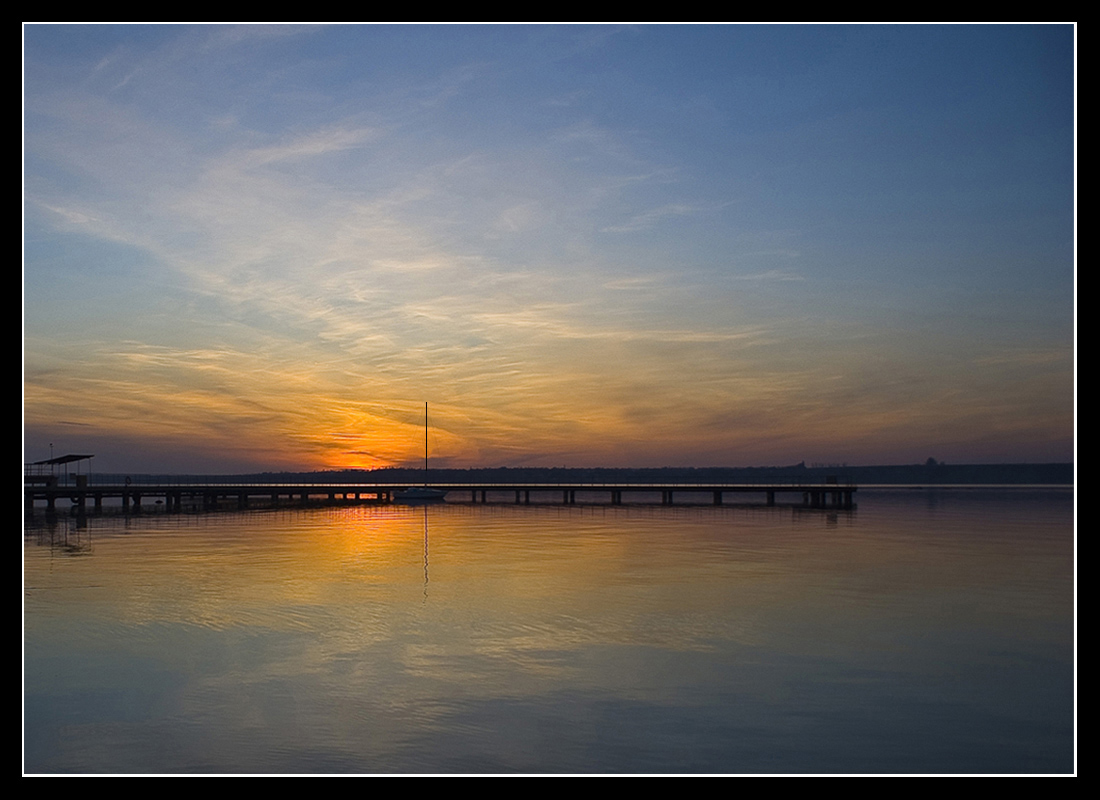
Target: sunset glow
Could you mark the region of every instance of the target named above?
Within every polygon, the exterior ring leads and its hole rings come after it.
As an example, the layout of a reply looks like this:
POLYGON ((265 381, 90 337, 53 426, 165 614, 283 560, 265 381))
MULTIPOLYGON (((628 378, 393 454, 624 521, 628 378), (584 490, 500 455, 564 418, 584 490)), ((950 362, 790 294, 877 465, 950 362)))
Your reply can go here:
POLYGON ((861 463, 1072 461, 1074 456, 1075 32, 1073 26, 24 26, 24 459, 93 451, 100 471, 220 472, 414 465, 424 456, 424 402, 430 403, 432 463, 453 466, 621 466, 861 463))

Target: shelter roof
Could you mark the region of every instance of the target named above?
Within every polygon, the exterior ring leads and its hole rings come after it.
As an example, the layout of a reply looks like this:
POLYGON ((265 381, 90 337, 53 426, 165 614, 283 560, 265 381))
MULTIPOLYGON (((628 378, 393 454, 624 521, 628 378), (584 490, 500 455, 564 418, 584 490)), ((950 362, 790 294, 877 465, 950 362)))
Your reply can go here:
POLYGON ((62 456, 34 462, 31 462, 32 465, 60 465, 93 458, 95 454, 68 454, 62 456))

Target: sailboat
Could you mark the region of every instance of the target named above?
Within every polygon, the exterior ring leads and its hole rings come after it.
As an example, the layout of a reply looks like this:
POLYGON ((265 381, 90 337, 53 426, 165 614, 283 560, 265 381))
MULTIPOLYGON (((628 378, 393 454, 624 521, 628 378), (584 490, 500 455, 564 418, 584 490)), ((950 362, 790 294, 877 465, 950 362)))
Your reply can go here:
POLYGON ((446 491, 429 487, 427 482, 428 474, 428 403, 425 402, 425 439, 424 474, 425 479, 423 487, 409 487, 403 490, 394 491, 394 501, 409 504, 419 504, 437 502, 441 502, 445 499, 446 491))

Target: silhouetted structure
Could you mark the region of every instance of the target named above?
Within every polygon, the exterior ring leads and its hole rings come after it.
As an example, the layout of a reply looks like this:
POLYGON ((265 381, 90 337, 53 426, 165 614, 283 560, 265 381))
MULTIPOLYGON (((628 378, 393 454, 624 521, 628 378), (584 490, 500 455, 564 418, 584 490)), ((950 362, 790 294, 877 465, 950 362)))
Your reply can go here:
POLYGON ((78 467, 75 477, 77 485, 86 485, 91 473, 91 466, 90 461, 95 454, 69 454, 34 462, 24 463, 24 484, 42 484, 52 486, 68 483, 69 476, 68 465, 75 463, 78 467), (85 460, 89 462, 87 471, 84 475, 79 472, 79 463, 85 460))
MULTIPOLYGON (((47 510, 54 510, 58 499, 68 497, 78 512, 83 512, 89 499, 96 510, 101 510, 105 499, 121 499, 123 510, 141 511, 143 499, 160 498, 168 511, 181 511, 185 501, 192 507, 211 509, 225 507, 248 508, 251 501, 261 499, 271 504, 325 502, 391 503, 398 500, 398 493, 410 485, 377 482, 352 484, 319 482, 196 483, 131 483, 128 478, 124 483, 89 486, 85 480, 76 486, 24 484, 25 508, 32 514, 36 501, 45 501, 47 510)), ((621 505, 625 496, 660 495, 662 506, 674 506, 676 496, 702 498, 714 505, 722 505, 729 495, 758 495, 769 506, 775 506, 777 495, 794 494, 802 500, 794 504, 812 508, 852 509, 856 486, 835 482, 813 483, 738 484, 726 483, 604 483, 558 482, 553 483, 491 482, 433 483, 432 488, 445 494, 460 496, 469 493, 470 502, 479 503, 513 501, 517 504, 531 504, 533 495, 536 501, 576 504, 578 492, 592 503, 609 501, 613 505, 621 505)))

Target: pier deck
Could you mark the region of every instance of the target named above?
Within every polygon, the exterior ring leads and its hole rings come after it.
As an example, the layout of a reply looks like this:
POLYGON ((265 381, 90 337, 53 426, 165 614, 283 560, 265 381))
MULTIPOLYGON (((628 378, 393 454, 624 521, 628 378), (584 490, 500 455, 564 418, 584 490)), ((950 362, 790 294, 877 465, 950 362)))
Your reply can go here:
MULTIPOLYGON (((268 505, 308 504, 312 502, 389 504, 396 502, 394 493, 409 484, 256 484, 190 484, 75 485, 41 484, 24 481, 25 508, 32 513, 36 508, 51 511, 67 501, 79 512, 89 509, 101 511, 106 500, 120 501, 124 510, 139 511, 150 504, 163 505, 170 511, 180 511, 184 506, 208 508, 231 507, 244 508, 261 501, 268 505)), ((789 498, 785 504, 814 508, 852 509, 857 486, 847 484, 726 484, 456 483, 452 484, 432 483, 432 488, 447 492, 449 502, 537 504, 556 503, 573 505, 580 493, 583 502, 622 505, 625 497, 638 501, 659 495, 662 507, 685 503, 721 505, 733 496, 752 502, 754 496, 766 506, 776 506, 778 497, 789 498)))

